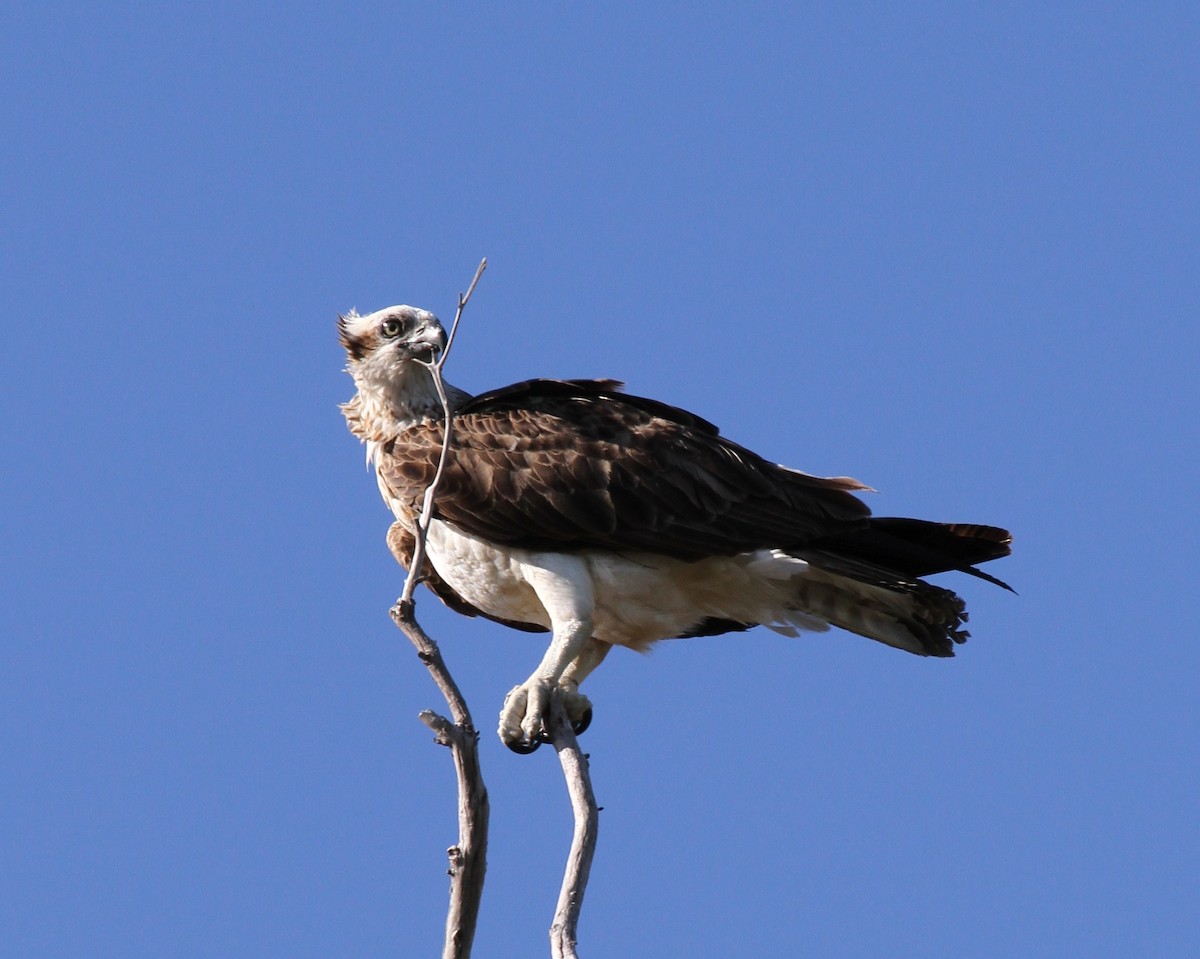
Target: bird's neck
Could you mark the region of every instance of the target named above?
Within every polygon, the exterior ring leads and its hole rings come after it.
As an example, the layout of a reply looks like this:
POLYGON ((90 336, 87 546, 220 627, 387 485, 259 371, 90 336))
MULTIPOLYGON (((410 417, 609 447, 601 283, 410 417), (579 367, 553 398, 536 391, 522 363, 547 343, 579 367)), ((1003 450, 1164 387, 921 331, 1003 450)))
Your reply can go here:
MULTIPOLYGON (((438 394, 432 372, 426 367, 416 364, 409 364, 398 371, 389 371, 389 376, 372 376, 370 370, 351 370, 358 390, 355 396, 341 407, 351 431, 365 442, 379 444, 394 438, 407 428, 421 422, 445 417, 442 402, 438 394)), ((445 392, 453 410, 469 399, 469 394, 444 381, 445 392)))

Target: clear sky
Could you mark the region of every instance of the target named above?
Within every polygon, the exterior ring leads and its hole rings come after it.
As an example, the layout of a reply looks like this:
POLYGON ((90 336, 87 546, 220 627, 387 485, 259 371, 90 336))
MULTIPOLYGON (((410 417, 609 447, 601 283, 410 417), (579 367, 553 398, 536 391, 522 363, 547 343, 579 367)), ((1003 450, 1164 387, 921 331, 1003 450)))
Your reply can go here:
MULTIPOLYGON (((334 328, 336 312, 410 302, 448 317, 482 256, 490 260, 447 370, 452 382, 475 391, 532 376, 609 376, 716 421, 733 438, 795 468, 864 479, 876 513, 1007 525, 1017 554, 993 567, 1020 595, 962 577, 946 579, 970 601, 974 636, 953 661, 922 660, 844 633, 789 639, 766 632, 663 644, 647 657, 617 650, 588 684, 597 717, 585 739, 603 812, 600 843, 579 934, 586 956, 1184 956, 1200 941, 1196 594, 1200 277, 1200 15, 1195 4, 355 4, 39 4, 17 1, 0 12, 3 323, 0 638, 0 952, 19 957, 375 957, 436 955, 446 900, 445 850, 455 837, 451 760, 415 717, 439 696, 386 613, 403 580, 382 541, 390 519, 335 406, 351 394, 334 328)), ((418 615, 440 642, 480 724, 494 828, 477 955, 543 955, 571 821, 553 752, 514 756, 493 735, 502 695, 540 659, 544 639, 453 616, 425 595, 418 615)))

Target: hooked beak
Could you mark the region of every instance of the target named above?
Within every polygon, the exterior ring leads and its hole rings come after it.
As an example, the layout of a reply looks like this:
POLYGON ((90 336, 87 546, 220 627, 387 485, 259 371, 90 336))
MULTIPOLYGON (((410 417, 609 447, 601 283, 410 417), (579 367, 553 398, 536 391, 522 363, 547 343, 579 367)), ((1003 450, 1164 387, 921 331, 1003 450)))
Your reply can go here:
POLYGON ((436 320, 431 323, 424 323, 408 338, 406 351, 411 356, 425 362, 431 362, 445 349, 447 342, 447 336, 440 324, 436 320))

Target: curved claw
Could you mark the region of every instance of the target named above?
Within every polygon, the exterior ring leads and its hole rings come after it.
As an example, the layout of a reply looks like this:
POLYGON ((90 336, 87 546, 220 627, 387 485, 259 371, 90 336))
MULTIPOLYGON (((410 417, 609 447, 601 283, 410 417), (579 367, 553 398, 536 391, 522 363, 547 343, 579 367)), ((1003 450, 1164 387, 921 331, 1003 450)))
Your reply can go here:
POLYGON ((593 719, 593 710, 590 704, 578 719, 572 722, 572 727, 576 736, 580 735, 589 728, 593 719))
POLYGON ((511 751, 521 755, 528 755, 533 753, 541 746, 542 739, 536 739, 531 742, 527 742, 520 740, 504 743, 511 751))
POLYGON ((575 734, 579 735, 589 728, 593 718, 593 711, 590 702, 574 688, 568 689, 560 687, 555 694, 550 684, 532 679, 526 683, 513 688, 506 697, 500 715, 498 734, 507 747, 518 754, 527 755, 535 751, 542 743, 554 741, 548 730, 552 695, 561 696, 561 704, 575 734))
MULTIPOLYGON (((536 751, 542 743, 552 741, 548 735, 544 733, 531 742, 520 740, 504 743, 510 750, 521 755, 529 755, 536 751)), ((579 718, 571 721, 573 731, 576 736, 580 735, 590 727, 594 714, 592 709, 589 705, 579 718)))

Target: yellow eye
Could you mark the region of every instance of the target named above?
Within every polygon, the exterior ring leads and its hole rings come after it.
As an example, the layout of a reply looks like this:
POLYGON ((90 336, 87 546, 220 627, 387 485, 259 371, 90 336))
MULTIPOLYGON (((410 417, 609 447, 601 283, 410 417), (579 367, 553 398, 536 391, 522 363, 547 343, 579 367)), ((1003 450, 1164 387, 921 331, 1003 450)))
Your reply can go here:
POLYGON ((394 318, 387 318, 382 325, 382 331, 385 337, 393 338, 399 335, 402 329, 402 325, 400 321, 394 318))

